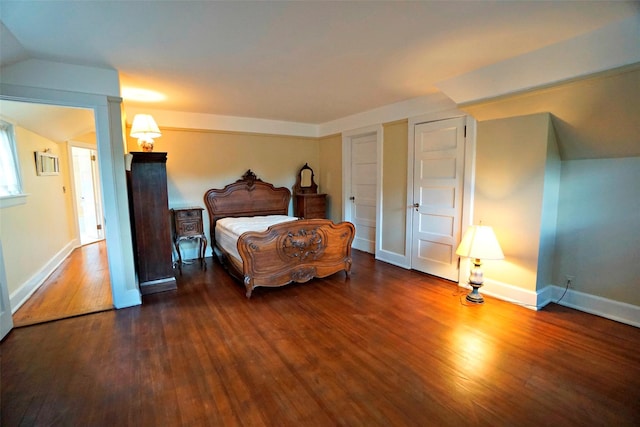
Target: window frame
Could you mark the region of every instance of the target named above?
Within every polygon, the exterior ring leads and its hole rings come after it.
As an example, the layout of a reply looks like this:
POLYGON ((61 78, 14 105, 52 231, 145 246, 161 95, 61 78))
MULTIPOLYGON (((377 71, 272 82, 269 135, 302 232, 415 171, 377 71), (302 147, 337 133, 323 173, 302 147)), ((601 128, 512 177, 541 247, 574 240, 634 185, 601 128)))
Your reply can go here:
POLYGON ((0 208, 5 208, 26 203, 26 196, 29 195, 25 193, 23 183, 17 146, 15 127, 15 123, 8 120, 6 118, 0 117, 0 130, 5 127, 9 142, 9 148, 13 165, 13 169, 18 187, 19 193, 14 194, 0 195, 0 208))

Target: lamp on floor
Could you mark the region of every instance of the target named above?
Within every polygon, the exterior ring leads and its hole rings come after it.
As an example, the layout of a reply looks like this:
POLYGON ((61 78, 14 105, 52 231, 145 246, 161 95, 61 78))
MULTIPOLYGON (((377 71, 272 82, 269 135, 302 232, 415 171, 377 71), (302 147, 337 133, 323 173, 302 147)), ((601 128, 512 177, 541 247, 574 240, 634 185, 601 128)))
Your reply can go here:
POLYGON ((149 152, 153 151, 153 138, 161 137, 161 133, 155 121, 151 115, 147 114, 136 114, 134 117, 130 134, 133 137, 138 138, 138 144, 144 152, 149 152))
POLYGON ((483 284, 483 274, 481 268, 481 259, 496 260, 504 259, 504 255, 501 249, 492 227, 480 225, 475 226, 470 226, 465 233, 456 251, 456 254, 463 257, 472 258, 474 266, 471 270, 469 281, 472 290, 466 297, 467 301, 480 304, 484 302, 483 296, 479 293, 479 289, 483 284))

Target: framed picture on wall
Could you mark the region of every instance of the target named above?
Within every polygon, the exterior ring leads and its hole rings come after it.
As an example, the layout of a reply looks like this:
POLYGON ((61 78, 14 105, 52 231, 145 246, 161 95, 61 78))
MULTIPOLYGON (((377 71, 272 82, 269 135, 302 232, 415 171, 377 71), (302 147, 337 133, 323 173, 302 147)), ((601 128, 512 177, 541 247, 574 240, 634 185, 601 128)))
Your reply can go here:
POLYGON ((34 152, 35 156, 36 168, 37 175, 42 176, 59 175, 59 157, 50 153, 46 152, 34 152))

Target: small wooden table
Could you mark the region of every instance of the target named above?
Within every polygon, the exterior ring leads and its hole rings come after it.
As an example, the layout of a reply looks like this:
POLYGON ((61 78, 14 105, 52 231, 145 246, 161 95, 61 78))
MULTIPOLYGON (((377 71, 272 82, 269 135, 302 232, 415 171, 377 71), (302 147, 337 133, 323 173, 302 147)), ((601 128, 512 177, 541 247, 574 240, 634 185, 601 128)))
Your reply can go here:
POLYGON ((204 260, 207 243, 207 239, 204 232, 202 214, 203 208, 199 207, 188 207, 184 208, 176 208, 170 209, 173 215, 174 229, 174 243, 178 256, 178 268, 182 274, 181 268, 183 263, 180 247, 180 242, 187 240, 193 240, 198 239, 198 258, 201 262, 201 264, 206 270, 206 264, 204 260))

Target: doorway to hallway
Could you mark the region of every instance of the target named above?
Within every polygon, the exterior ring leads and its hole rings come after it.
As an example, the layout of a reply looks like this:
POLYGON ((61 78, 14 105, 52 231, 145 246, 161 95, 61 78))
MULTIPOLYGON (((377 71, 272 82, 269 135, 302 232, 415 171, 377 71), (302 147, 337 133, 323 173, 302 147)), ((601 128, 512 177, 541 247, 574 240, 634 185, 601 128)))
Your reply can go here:
POLYGON ((97 153, 95 148, 79 146, 74 144, 70 146, 70 151, 71 167, 73 179, 74 195, 74 205, 76 214, 78 231, 81 245, 89 244, 104 239, 101 198, 99 179, 99 174, 97 168, 97 153))

